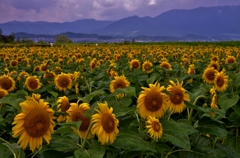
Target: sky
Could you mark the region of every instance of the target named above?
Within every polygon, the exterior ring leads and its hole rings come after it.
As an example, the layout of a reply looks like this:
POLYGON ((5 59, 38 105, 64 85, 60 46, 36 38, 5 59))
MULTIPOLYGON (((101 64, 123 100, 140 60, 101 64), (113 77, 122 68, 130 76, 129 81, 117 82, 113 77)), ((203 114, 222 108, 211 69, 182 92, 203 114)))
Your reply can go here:
POLYGON ((107 20, 116 21, 123 18, 136 15, 140 17, 148 16, 155 17, 159 15, 164 12, 174 9, 193 9, 199 7, 221 6, 230 5, 240 5, 240 0, 0 0, 0 23, 3 23, 16 20, 17 21, 32 21, 63 22, 72 22, 81 19, 86 19, 107 20))

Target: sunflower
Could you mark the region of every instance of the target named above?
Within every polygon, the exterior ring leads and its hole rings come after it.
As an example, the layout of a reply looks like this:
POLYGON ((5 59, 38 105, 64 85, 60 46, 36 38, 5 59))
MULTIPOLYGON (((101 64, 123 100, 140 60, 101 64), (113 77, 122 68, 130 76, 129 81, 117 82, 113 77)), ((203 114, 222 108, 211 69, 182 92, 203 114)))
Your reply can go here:
POLYGON ((206 83, 210 84, 214 83, 215 75, 218 71, 216 70, 212 67, 210 68, 206 68, 204 71, 203 76, 202 74, 202 78, 206 83))
POLYGON ((55 77, 54 82, 55 82, 55 86, 56 86, 58 90, 62 91, 66 91, 67 89, 71 89, 72 85, 72 83, 71 76, 68 74, 63 73, 59 74, 55 77))
POLYGON ((43 141, 43 138, 49 145, 51 138, 51 134, 55 133, 54 132, 54 128, 55 124, 53 120, 54 118, 54 111, 50 108, 48 106, 49 103, 44 101, 43 99, 40 99, 39 102, 34 99, 30 97, 28 97, 26 101, 20 103, 21 109, 22 107, 22 112, 15 116, 14 121, 12 124, 15 125, 12 129, 14 138, 20 136, 20 137, 17 143, 19 144, 22 149, 25 149, 29 143, 30 150, 34 151, 36 149, 41 149, 43 141))
MULTIPOLYGON (((62 112, 66 112, 69 108, 70 106, 69 99, 65 96, 61 97, 60 96, 58 100, 57 101, 58 107, 57 105, 58 111, 62 112)), ((62 114, 58 117, 57 121, 60 122, 67 120, 66 119, 66 115, 64 114, 62 114)))
POLYGON ((25 71, 21 71, 23 72, 20 72, 18 77, 17 80, 20 80, 21 78, 25 78, 29 76, 29 73, 25 71))
POLYGON ((173 85, 169 85, 167 88, 167 90, 170 94, 170 96, 168 96, 168 102, 169 110, 170 110, 174 113, 179 113, 183 111, 183 110, 186 106, 184 102, 185 101, 190 101, 189 95, 187 94, 185 89, 182 87, 183 81, 180 83, 178 80, 177 83, 174 83, 171 79, 170 83, 173 85))
POLYGON ((25 84, 27 88, 29 91, 33 91, 39 89, 40 88, 42 84, 41 85, 39 78, 38 80, 37 76, 28 76, 26 79, 25 84))
POLYGON ((215 85, 217 91, 221 92, 225 91, 228 86, 228 77, 229 76, 225 75, 225 71, 224 69, 220 72, 216 73, 214 81, 214 85, 215 85))
POLYGON ((212 60, 208 66, 208 68, 214 67, 213 68, 218 71, 220 67, 219 63, 216 61, 212 60))
POLYGON ((13 91, 15 88, 15 81, 12 77, 5 75, 4 75, 0 77, 0 88, 7 90, 9 92, 13 91))
MULTIPOLYGON (((115 79, 111 81, 110 84, 109 88, 111 93, 113 93, 116 89, 120 88, 124 88, 130 85, 130 83, 123 74, 122 76, 117 76, 113 78, 115 79)), ((117 95, 117 97, 120 97, 124 95, 119 94, 121 95, 117 95)))
POLYGON ((140 61, 138 59, 134 59, 130 61, 130 68, 135 69, 141 68, 140 67, 140 61))
POLYGON ((44 72, 47 71, 47 67, 48 68, 46 63, 44 63, 40 65, 40 71, 44 72))
POLYGON ((146 122, 147 126, 146 124, 146 127, 148 130, 149 135, 156 140, 157 140, 162 137, 163 129, 162 130, 162 125, 157 118, 150 116, 149 116, 146 122))
POLYGON ((162 61, 164 62, 161 62, 160 67, 164 68, 168 70, 172 70, 172 67, 170 63, 166 61, 162 61))
POLYGON ((236 62, 236 58, 233 56, 228 56, 226 59, 225 63, 228 64, 235 63, 236 62))
MULTIPOLYGON (((75 122, 82 121, 82 122, 79 129, 79 133, 81 137, 81 138, 85 138, 88 129, 91 121, 89 117, 83 114, 90 109, 89 104, 87 103, 83 103, 79 105, 77 104, 79 103, 72 103, 71 102, 70 107, 66 112, 70 115, 68 116, 67 117, 67 122, 75 122)), ((78 133, 76 128, 73 128, 74 132, 78 133)), ((87 138, 89 138, 93 135, 90 133, 87 138)))
POLYGON ((151 68, 153 65, 150 61, 145 61, 142 65, 142 71, 147 72, 145 73, 150 73, 154 70, 151 68))
POLYGON ((167 109, 167 95, 161 91, 165 90, 165 88, 164 86, 160 86, 160 84, 156 82, 155 84, 149 84, 149 88, 143 87, 142 86, 143 91, 141 91, 139 97, 138 95, 137 104, 137 108, 139 113, 142 118, 146 118, 149 116, 158 117, 162 117, 167 109))
MULTIPOLYGON (((7 94, 8 96, 8 91, 4 90, 6 89, 1 89, 0 87, 0 99, 6 96, 7 94)), ((0 109, 2 106, 2 104, 0 104, 0 109)))
POLYGON ((97 63, 96 58, 95 58, 91 60, 90 65, 90 69, 92 70, 96 68, 97 67, 97 63))
POLYGON ((14 67, 18 65, 18 61, 16 60, 11 60, 10 63, 10 67, 14 67))
POLYGON ((37 72, 40 71, 40 67, 39 66, 35 66, 33 70, 33 72, 37 72))
POLYGON ((102 145, 107 144, 112 144, 116 138, 116 137, 119 132, 118 128, 117 127, 119 123, 118 119, 114 116, 116 115, 111 112, 113 112, 113 108, 112 107, 108 108, 108 103, 106 102, 102 103, 98 103, 98 105, 100 109, 96 109, 97 113, 97 114, 92 115, 92 122, 94 123, 91 130, 92 134, 96 134, 99 140, 102 145))
POLYGON ((54 73, 59 73, 63 70, 59 67, 55 67, 54 71, 56 72, 54 73))

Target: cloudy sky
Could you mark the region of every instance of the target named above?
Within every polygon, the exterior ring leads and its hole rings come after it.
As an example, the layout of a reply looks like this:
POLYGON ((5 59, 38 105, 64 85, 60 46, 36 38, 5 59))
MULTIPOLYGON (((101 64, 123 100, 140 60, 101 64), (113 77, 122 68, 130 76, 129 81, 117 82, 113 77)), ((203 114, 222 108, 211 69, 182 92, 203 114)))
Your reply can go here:
POLYGON ((213 6, 236 5, 240 5, 240 0, 0 0, 0 23, 2 23, 15 20, 20 21, 37 21, 60 22, 70 22, 81 19, 111 20, 115 21, 129 16, 138 15, 139 17, 148 16, 154 17, 166 11, 173 9, 191 9, 196 8, 201 6, 206 7, 213 6))

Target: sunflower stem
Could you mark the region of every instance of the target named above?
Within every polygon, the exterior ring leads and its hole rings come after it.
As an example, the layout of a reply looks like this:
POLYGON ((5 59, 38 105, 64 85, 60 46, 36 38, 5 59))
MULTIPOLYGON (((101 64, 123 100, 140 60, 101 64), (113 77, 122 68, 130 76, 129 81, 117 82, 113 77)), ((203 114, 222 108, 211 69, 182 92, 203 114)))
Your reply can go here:
MULTIPOLYGON (((188 121, 191 122, 193 112, 193 108, 190 109, 190 113, 189 111, 189 107, 187 110, 188 114, 188 121)), ((196 105, 197 101, 201 98, 205 98, 205 96, 203 95, 198 96, 195 100, 194 99, 193 105, 196 105)))
POLYGON ((14 158, 18 158, 17 153, 17 152, 11 144, 7 141, 0 137, 0 141, 1 140, 7 144, 12 150, 11 150, 13 154, 14 158))
POLYGON ((84 150, 85 145, 87 141, 87 138, 91 128, 94 123, 92 122, 89 126, 87 130, 86 134, 83 141, 81 149, 84 150))
POLYGON ((22 158, 23 153, 23 149, 21 148, 19 148, 19 154, 18 158, 22 158))

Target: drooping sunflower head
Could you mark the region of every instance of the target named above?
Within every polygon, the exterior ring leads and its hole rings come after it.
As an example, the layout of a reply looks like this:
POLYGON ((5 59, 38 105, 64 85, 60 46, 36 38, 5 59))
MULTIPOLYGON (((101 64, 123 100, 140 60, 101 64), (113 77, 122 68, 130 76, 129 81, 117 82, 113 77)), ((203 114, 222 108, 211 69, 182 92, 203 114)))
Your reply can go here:
POLYGON ((225 71, 224 69, 220 72, 216 73, 215 79, 214 80, 214 84, 216 88, 217 91, 222 92, 226 90, 228 86, 228 77, 229 76, 225 75, 225 71))
POLYGON ((149 116, 158 117, 158 118, 162 117, 167 109, 167 95, 161 91, 165 90, 165 88, 164 86, 160 86, 160 84, 156 82, 155 84, 149 84, 149 88, 143 87, 142 88, 143 90, 138 97, 137 102, 137 107, 139 114, 142 118, 146 118, 149 116))
POLYGON ((40 67, 39 66, 35 66, 33 70, 33 72, 37 72, 40 71, 40 67))
POLYGON ((147 73, 151 73, 153 71, 152 66, 153 66, 152 62, 148 61, 145 61, 142 66, 142 71, 143 71, 147 73))
POLYGON ((216 55, 214 56, 212 56, 211 61, 219 62, 217 61, 219 61, 219 57, 216 55))
POLYGON ((149 116, 146 122, 146 129, 148 129, 148 133, 150 136, 151 137, 156 140, 157 140, 162 137, 163 129, 162 130, 162 125, 156 117, 149 116))
POLYGON ((116 89, 120 88, 124 88, 130 85, 130 83, 124 75, 120 76, 117 76, 113 78, 115 79, 110 82, 110 86, 109 89, 110 87, 110 92, 113 93, 116 89))
POLYGON ((218 71, 220 67, 219 63, 216 61, 212 60, 210 64, 208 66, 208 68, 214 67, 213 68, 218 71))
POLYGON ((195 74, 195 65, 193 64, 191 64, 188 69, 188 74, 190 75, 195 74))
POLYGON ((132 69, 136 69, 140 68, 140 61, 138 59, 134 59, 130 61, 130 68, 132 69))
POLYGON ((95 58, 91 60, 90 65, 90 69, 93 70, 97 67, 97 62, 96 58, 95 58))
POLYGON ((12 129, 14 138, 20 136, 20 137, 17 143, 19 144, 22 149, 25 149, 28 145, 28 143, 31 151, 32 149, 32 153, 35 149, 41 149, 43 141, 43 138, 49 145, 51 138, 51 134, 55 133, 54 132, 54 128, 55 124, 53 120, 54 116, 53 117, 54 111, 50 108, 48 106, 48 102, 44 102, 44 100, 40 99, 38 103, 34 98, 28 97, 26 101, 20 103, 21 109, 22 107, 22 112, 15 116, 13 124, 14 126, 12 129))
POLYGON ((216 70, 212 67, 208 68, 207 67, 204 71, 203 76, 202 74, 202 78, 206 83, 210 84, 214 83, 215 75, 218 71, 216 70))
MULTIPOLYGON (((62 112, 66 112, 69 108, 70 106, 69 99, 65 96, 61 97, 60 96, 58 100, 57 101, 58 107, 57 105, 58 111, 62 112)), ((58 117, 57 121, 60 122, 67 120, 66 119, 66 115, 64 114, 62 114, 58 117)))
MULTIPOLYGON (((67 117, 67 122, 75 122, 82 121, 82 122, 78 131, 76 128, 73 128, 76 133, 80 133, 80 136, 83 138, 85 138, 88 129, 91 122, 90 118, 89 117, 85 115, 85 112, 90 109, 89 104, 87 103, 83 103, 79 105, 77 104, 79 103, 72 103, 71 102, 70 107, 66 112, 70 115, 68 116, 67 117)), ((91 132, 88 136, 89 139, 92 135, 91 132)))
POLYGON ((167 88, 167 91, 171 94, 168 97, 168 102, 169 110, 174 113, 181 113, 184 109, 186 106, 184 102, 185 101, 190 101, 189 95, 187 94, 185 89, 182 86, 183 82, 180 83, 178 80, 177 83, 175 83, 172 81, 170 81, 171 85, 170 84, 167 88))
POLYGON ((53 81, 56 75, 55 72, 51 71, 47 71, 47 73, 46 71, 43 77, 43 78, 48 79, 49 84, 51 81, 52 83, 52 79, 53 81))
POLYGON ((12 77, 7 75, 2 75, 4 76, 0 76, 0 88, 7 90, 9 92, 13 91, 15 88, 15 81, 12 77))
POLYGON ((40 81, 37 76, 28 76, 26 79, 25 84, 26 86, 29 91, 33 91, 39 89, 41 86, 42 85, 40 81))
POLYGON ((63 73, 59 74, 55 77, 54 82, 55 82, 55 86, 56 86, 58 90, 62 91, 66 91, 67 89, 71 89, 72 85, 72 83, 71 76, 68 74, 63 73))
POLYGON ((61 72, 63 70, 59 67, 55 67, 55 71, 54 69, 55 73, 57 73, 57 74, 61 72))
POLYGON ((115 141, 116 137, 119 132, 118 128, 117 127, 119 123, 118 119, 114 116, 116 115, 111 112, 113 112, 113 108, 108 108, 108 103, 106 102, 102 103, 98 103, 99 109, 100 110, 96 109, 97 113, 93 115, 92 116, 92 122, 94 123, 91 129, 91 131, 93 135, 96 134, 100 143, 103 145, 107 144, 111 144, 115 141))

